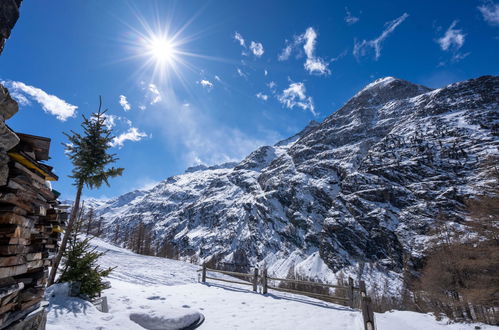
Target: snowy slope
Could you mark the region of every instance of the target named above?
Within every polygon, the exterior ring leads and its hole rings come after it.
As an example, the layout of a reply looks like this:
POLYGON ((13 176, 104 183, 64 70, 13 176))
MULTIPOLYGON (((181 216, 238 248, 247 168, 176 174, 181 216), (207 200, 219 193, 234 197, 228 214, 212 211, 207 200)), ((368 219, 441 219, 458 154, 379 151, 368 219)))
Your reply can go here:
MULTIPOLYGON (((100 313, 91 303, 75 298, 65 297, 60 287, 52 287, 47 290, 47 297, 50 301, 47 330, 88 329, 138 330, 143 328, 130 319, 132 315, 151 318, 166 315, 174 317, 190 316, 200 312, 205 316, 205 321, 199 329, 307 329, 358 330, 362 329, 360 311, 302 296, 282 293, 272 293, 265 295, 254 293, 245 286, 216 284, 215 282, 205 285, 197 282, 197 266, 169 259, 136 255, 128 251, 111 245, 99 239, 91 241, 101 250, 109 252, 99 261, 103 267, 118 266, 110 276, 112 287, 104 292, 108 299, 110 309, 109 313, 100 313)), ((458 324, 446 325, 445 321, 438 322, 430 315, 396 311, 375 316, 380 329, 440 329, 444 330, 473 329, 475 325, 464 325, 458 324)), ((484 329, 492 329, 497 327, 479 325, 484 329)))
POLYGON ((313 122, 300 133, 273 146, 262 146, 236 165, 191 168, 184 174, 171 177, 149 190, 133 192, 105 202, 97 209, 107 221, 107 236, 121 240, 142 221, 154 232, 154 244, 186 260, 194 257, 200 261, 214 260, 251 266, 265 263, 273 273, 285 277, 292 269, 313 278, 334 281, 340 271, 372 282, 384 279, 395 283, 402 269, 404 256, 408 256, 410 264, 418 265, 428 249, 437 214, 441 213, 448 221, 462 222, 465 216, 463 209, 465 199, 473 196, 487 179, 483 174, 487 157, 498 157, 499 135, 499 77, 485 76, 434 90, 392 77, 380 79, 368 85, 337 111, 320 123, 313 122))

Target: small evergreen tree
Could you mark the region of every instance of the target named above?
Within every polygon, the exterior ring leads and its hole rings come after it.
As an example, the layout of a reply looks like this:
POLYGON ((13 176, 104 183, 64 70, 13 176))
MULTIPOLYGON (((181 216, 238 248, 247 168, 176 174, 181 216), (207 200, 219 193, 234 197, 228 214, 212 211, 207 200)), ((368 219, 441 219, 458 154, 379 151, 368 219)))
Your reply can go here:
POLYGON ((102 278, 109 275, 114 268, 101 269, 97 262, 98 258, 105 254, 104 252, 98 252, 95 247, 91 247, 90 242, 91 238, 79 239, 76 233, 68 239, 68 248, 64 254, 63 268, 62 273, 57 282, 80 282, 80 296, 90 299, 100 295, 101 291, 108 288, 107 284, 102 278))
POLYGON ((91 189, 100 187, 104 183, 109 186, 109 178, 120 176, 124 169, 122 168, 106 167, 117 160, 115 154, 109 154, 108 150, 111 146, 111 142, 113 138, 111 129, 106 126, 105 121, 106 120, 105 113, 108 110, 101 110, 102 106, 102 101, 100 98, 99 109, 88 118, 83 115, 83 121, 81 125, 83 130, 83 134, 71 131, 71 134, 65 133, 69 141, 65 146, 69 156, 73 164, 73 168, 71 177, 75 180, 74 184, 77 188, 74 205, 67 226, 65 234, 60 246, 58 253, 54 259, 48 282, 48 286, 54 283, 57 270, 74 227, 79 210, 81 194, 84 186, 91 189))

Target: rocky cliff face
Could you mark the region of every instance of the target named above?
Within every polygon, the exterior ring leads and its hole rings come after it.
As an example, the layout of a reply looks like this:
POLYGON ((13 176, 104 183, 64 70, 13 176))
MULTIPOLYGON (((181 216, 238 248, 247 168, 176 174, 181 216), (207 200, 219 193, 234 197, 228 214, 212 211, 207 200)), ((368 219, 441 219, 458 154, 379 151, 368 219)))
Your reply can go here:
POLYGON ((358 93, 340 109, 320 123, 313 122, 299 134, 275 145, 260 147, 237 165, 191 169, 184 174, 168 178, 150 190, 131 193, 103 203, 98 208, 107 221, 110 234, 119 222, 121 231, 134 227, 141 221, 153 228, 157 244, 166 244, 183 257, 196 256, 203 260, 212 258, 244 264, 266 263, 274 273, 285 275, 291 268, 314 277, 329 278, 340 270, 351 270, 364 263, 384 272, 401 273, 404 256, 411 256, 413 262, 417 262, 429 247, 428 242, 439 213, 448 221, 459 223, 465 218, 464 200, 475 194, 488 179, 483 173, 486 160, 498 156, 499 137, 499 77, 486 76, 434 90, 390 77, 377 80, 358 93))

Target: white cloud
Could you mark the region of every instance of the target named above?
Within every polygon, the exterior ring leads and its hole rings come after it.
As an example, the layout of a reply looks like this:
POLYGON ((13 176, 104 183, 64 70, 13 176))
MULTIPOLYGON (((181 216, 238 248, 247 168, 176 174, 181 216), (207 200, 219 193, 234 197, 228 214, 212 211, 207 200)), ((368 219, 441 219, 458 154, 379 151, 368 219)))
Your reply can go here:
POLYGON ((156 85, 152 83, 151 82, 148 86, 148 91, 150 102, 151 105, 155 104, 161 101, 162 99, 161 94, 158 89, 156 85))
POLYGON ((246 47, 244 38, 243 38, 241 34, 237 32, 235 32, 234 37, 234 39, 238 41, 240 45, 240 46, 245 47, 246 47))
POLYGON ((216 80, 220 82, 221 82, 221 78, 217 75, 214 76, 215 80, 216 80))
POLYGON ((347 7, 345 7, 346 15, 344 19, 345 21, 348 25, 352 25, 356 23, 360 20, 359 17, 357 17, 353 16, 347 7))
POLYGON ((128 111, 131 110, 131 107, 125 95, 120 95, 119 98, 119 102, 122 107, 124 111, 128 111))
POLYGON ((293 49, 297 48, 299 45, 303 44, 303 49, 306 56, 306 60, 304 64, 304 68, 311 74, 323 75, 327 75, 331 73, 328 67, 328 63, 324 59, 315 56, 315 52, 317 41, 317 34, 315 30, 310 26, 304 33, 300 35, 295 37, 293 43, 287 45, 278 57, 279 61, 284 61, 288 59, 292 53, 293 49))
POLYGON ((110 114, 105 113, 107 114, 104 114, 104 124, 108 129, 112 129, 116 124, 116 120, 120 118, 114 115, 110 114))
POLYGON ((287 89, 283 90, 282 94, 277 97, 282 104, 288 108, 300 107, 304 110, 309 110, 314 115, 316 115, 313 101, 312 97, 306 95, 306 90, 305 85, 301 82, 296 83, 291 83, 287 89))
POLYGON ((284 61, 288 60, 291 54, 293 49, 293 45, 287 45, 282 51, 280 55, 278 56, 278 60, 280 61, 284 61))
POLYGON ((264 75, 267 76, 268 74, 268 72, 265 68, 264 73, 264 75))
POLYGON ((251 41, 250 48, 250 49, 255 56, 257 57, 261 57, 264 53, 264 49, 262 43, 258 43, 258 42, 251 41))
POLYGON ((144 105, 139 105, 138 108, 143 111, 144 110, 146 109, 146 106, 144 105))
POLYGON ((130 127, 126 132, 114 137, 110 144, 111 147, 123 147, 125 141, 139 141, 145 137, 147 137, 147 133, 141 132, 135 127, 130 127))
POLYGON ((465 34, 459 29, 455 29, 458 22, 456 19, 452 23, 441 38, 438 39, 437 42, 442 50, 446 51, 451 50, 458 50, 464 45, 465 39, 465 34))
POLYGON ((481 13, 485 22, 493 26, 498 26, 499 24, 499 4, 496 4, 489 2, 478 7, 478 9, 481 13))
POLYGON ((256 94, 256 97, 264 101, 267 101, 268 99, 268 95, 264 94, 260 92, 256 94))
POLYGON ((403 15, 399 17, 392 21, 385 23, 386 27, 379 37, 373 40, 364 40, 360 42, 354 41, 354 45, 353 54, 359 61, 360 57, 368 55, 370 50, 374 50, 374 59, 378 60, 381 55, 382 43, 395 29, 399 25, 409 16, 406 12, 403 15))
POLYGON ((7 85, 12 94, 12 96, 18 100, 21 105, 30 105, 30 99, 35 101, 40 104, 45 112, 56 116, 57 120, 66 121, 68 118, 75 117, 78 106, 72 105, 54 95, 50 95, 41 89, 26 84, 22 82, 12 81, 4 81, 3 84, 7 85))
POLYGON ((213 88, 213 83, 212 83, 209 81, 204 79, 198 82, 202 87, 209 89, 213 88))
POLYGON ((159 136, 155 136, 155 139, 163 139, 163 143, 168 144, 177 156, 177 161, 184 161, 178 166, 191 166, 201 163, 209 165, 218 164, 229 161, 239 161, 260 146, 273 144, 282 138, 279 134, 266 130, 262 127, 255 127, 245 132, 233 126, 228 126, 203 108, 204 104, 198 105, 192 104, 188 107, 181 106, 187 101, 178 98, 172 88, 167 86, 162 90, 164 97, 164 106, 151 109, 144 119, 144 123, 158 130, 159 136))
MULTIPOLYGON (((470 53, 460 53, 459 51, 464 44, 466 36, 461 29, 457 29, 456 26, 459 22, 455 19, 442 37, 436 40, 442 50, 452 53, 451 62, 458 62, 463 59, 467 57, 470 53)), ((446 61, 440 61, 439 66, 447 65, 446 61)))
POLYGON ((237 68, 237 72, 239 75, 240 76, 244 78, 247 78, 247 74, 244 72, 239 68, 237 68))

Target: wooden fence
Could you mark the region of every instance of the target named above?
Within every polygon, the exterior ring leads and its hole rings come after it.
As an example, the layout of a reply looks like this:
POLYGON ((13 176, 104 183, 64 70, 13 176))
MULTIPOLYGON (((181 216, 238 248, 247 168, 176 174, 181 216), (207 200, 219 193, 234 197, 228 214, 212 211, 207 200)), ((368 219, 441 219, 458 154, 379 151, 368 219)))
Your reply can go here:
POLYGON ((358 287, 354 286, 353 278, 349 278, 348 285, 335 285, 301 280, 280 278, 268 276, 266 267, 259 273, 259 268, 254 268, 253 274, 242 273, 238 272, 218 270, 209 268, 204 264, 202 268, 197 272, 201 272, 201 282, 205 284, 207 280, 212 280, 235 284, 252 286, 254 292, 258 292, 258 284, 260 284, 262 289, 262 294, 267 294, 269 289, 277 291, 303 295, 349 306, 352 308, 357 308, 361 310, 363 318, 364 330, 375 330, 374 315, 371 298, 366 295, 366 286, 364 281, 360 281, 358 287), (290 283, 302 285, 344 290, 346 298, 335 295, 322 294, 299 290, 278 287, 269 285, 269 281, 279 281, 285 283, 290 283), (247 279, 247 281, 242 280, 240 281, 213 277, 206 274, 212 272, 247 279))

